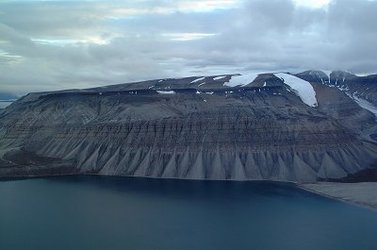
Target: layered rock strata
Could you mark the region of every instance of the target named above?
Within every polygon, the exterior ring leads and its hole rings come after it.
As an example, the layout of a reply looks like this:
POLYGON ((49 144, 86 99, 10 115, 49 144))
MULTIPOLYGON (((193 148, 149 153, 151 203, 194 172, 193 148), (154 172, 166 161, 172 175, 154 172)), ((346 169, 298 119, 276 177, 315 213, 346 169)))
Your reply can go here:
POLYGON ((373 114, 362 108, 339 90, 311 80, 318 103, 317 108, 306 105, 289 86, 273 74, 262 74, 241 86, 231 87, 225 85, 233 75, 176 79, 163 79, 84 90, 72 90, 29 94, 11 105, 0 114, 0 177, 70 174, 90 174, 171 178, 249 180, 258 179, 311 182, 321 179, 342 178, 373 166, 377 158, 377 146, 369 134, 375 131, 375 120, 373 114))

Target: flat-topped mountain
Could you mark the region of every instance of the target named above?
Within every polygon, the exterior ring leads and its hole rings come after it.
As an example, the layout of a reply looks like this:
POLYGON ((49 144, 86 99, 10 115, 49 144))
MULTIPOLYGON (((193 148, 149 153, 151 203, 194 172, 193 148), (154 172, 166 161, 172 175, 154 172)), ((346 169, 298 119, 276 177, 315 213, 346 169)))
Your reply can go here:
POLYGON ((250 180, 255 179, 282 180, 309 182, 325 179, 337 179, 346 177, 374 167, 377 159, 376 120, 372 112, 375 104, 372 93, 359 94, 361 89, 374 87, 376 76, 359 77, 345 72, 308 71, 298 74, 278 73, 202 76, 179 78, 160 79, 80 90, 69 90, 28 94, 0 112, 0 177, 72 174, 90 174, 173 178, 250 180), (372 108, 365 108, 365 102, 372 108))

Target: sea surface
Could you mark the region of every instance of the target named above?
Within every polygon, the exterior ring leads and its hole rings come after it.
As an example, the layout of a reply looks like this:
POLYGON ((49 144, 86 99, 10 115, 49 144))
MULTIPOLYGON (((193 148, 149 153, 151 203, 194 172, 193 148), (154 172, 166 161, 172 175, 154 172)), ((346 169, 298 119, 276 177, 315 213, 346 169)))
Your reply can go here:
POLYGON ((377 212, 323 197, 299 189, 294 184, 267 182, 238 182, 167 180, 132 178, 78 176, 76 177, 58 177, 5 181, 0 181, 0 249, 307 249, 377 249, 377 212))
POLYGON ((11 102, 6 102, 0 101, 0 109, 4 109, 13 103, 11 102))
POLYGON ((0 100, 0 109, 4 109, 5 108, 14 102, 12 101, 4 100, 0 100))

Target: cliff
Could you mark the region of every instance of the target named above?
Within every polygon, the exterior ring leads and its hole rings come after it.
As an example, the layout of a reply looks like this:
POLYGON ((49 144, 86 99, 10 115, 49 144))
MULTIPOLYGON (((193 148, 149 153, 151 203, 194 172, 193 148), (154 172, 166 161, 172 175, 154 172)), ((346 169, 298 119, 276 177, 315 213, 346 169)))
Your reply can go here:
POLYGON ((284 74, 263 74, 253 77, 244 77, 232 75, 162 79, 82 90, 70 90, 27 94, 0 113, 0 176, 6 177, 69 174, 88 174, 174 178, 247 180, 254 179, 283 180, 302 182, 313 182, 317 180, 342 178, 372 167, 377 159, 377 147, 374 140, 376 125, 374 114, 362 107, 339 88, 335 88, 317 78, 311 78, 305 72, 296 76, 284 74), (299 89, 294 89, 305 81, 315 94, 315 103, 306 103, 299 89), (292 82, 294 77, 302 81, 292 82))

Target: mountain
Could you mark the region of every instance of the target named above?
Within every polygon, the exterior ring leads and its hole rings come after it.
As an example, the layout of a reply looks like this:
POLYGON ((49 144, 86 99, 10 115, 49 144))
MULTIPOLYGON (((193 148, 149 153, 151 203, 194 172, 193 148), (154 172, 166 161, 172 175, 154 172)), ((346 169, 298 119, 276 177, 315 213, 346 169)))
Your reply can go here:
POLYGON ((306 182, 328 179, 340 179, 375 167, 377 158, 377 127, 375 115, 358 103, 352 95, 357 91, 357 97, 373 105, 373 94, 362 95, 360 89, 374 86, 374 76, 360 77, 344 72, 305 71, 299 74, 275 73, 232 75, 198 76, 177 79, 173 78, 114 85, 90 89, 35 93, 31 93, 19 99, 0 113, 0 176, 6 177, 72 174, 88 174, 171 178, 248 180, 255 179, 306 182))
POLYGON ((327 72, 327 74, 321 71, 307 71, 296 75, 299 77, 308 81, 312 82, 325 84, 331 87, 335 87, 339 89, 345 93, 362 107, 377 115, 377 74, 365 76, 357 76, 351 73, 343 71, 339 71, 327 72))

